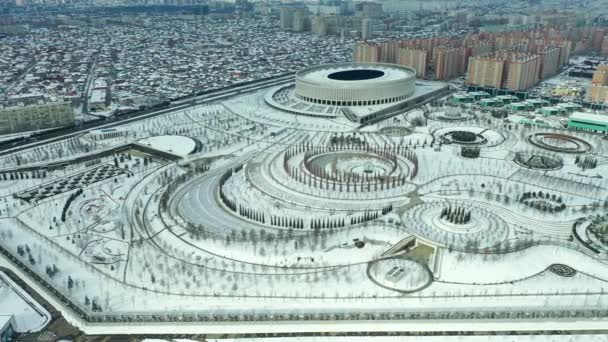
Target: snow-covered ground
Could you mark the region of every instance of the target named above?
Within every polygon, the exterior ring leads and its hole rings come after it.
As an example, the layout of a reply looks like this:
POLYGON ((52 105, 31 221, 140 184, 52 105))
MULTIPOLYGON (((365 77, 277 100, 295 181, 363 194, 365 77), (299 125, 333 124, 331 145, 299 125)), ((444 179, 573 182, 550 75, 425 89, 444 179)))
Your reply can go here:
POLYGON ((9 316, 14 316, 16 324, 15 330, 18 332, 37 332, 43 329, 51 320, 51 315, 38 303, 4 273, 0 271, 0 316, 8 315, 9 316))
MULTIPOLYGON (((537 132, 563 132, 506 123, 470 106, 464 121, 442 121, 442 115, 430 115, 427 124, 416 122, 427 111, 445 111, 445 107, 426 107, 359 130, 344 117, 330 121, 284 113, 267 106, 258 92, 211 105, 199 106, 121 126, 122 133, 106 137, 86 135, 0 157, 0 221, 0 245, 85 312, 100 319, 110 319, 187 314, 312 314, 385 315, 387 329, 396 329, 391 315, 429 310, 452 312, 544 312, 553 308, 556 314, 607 307, 608 261, 571 237, 573 226, 579 219, 605 212, 608 207, 608 146, 599 136, 582 132, 566 132, 592 144, 593 152, 583 156, 598 159, 595 168, 583 170, 576 162, 576 155, 546 151, 529 143, 527 137, 537 132), (318 162, 327 175, 335 170, 360 175, 345 187, 316 174, 313 180, 305 151, 324 151, 318 162), (440 143, 440 139, 457 131, 473 132, 480 149, 478 158, 466 158, 460 143, 440 143), (564 164, 552 171, 530 169, 514 161, 517 151, 532 156, 552 156, 564 164), (125 150, 115 154, 96 157, 96 153, 138 142, 155 149, 188 156, 176 162, 139 151, 125 150), (440 214, 448 207, 461 207, 473 214, 466 224, 445 221, 440 214), (102 163, 122 172, 99 178, 92 170, 102 163), (50 171, 43 167, 50 162, 66 162, 85 155, 92 160, 68 163, 50 171), (366 168, 377 169, 375 183, 363 186, 366 168), (556 263, 574 270, 570 277, 554 273, 556 263), (14 198, 28 191, 44 194, 36 200, 14 198), (385 176, 406 175, 400 184, 385 176), (310 176, 307 180, 295 177, 293 169, 310 176), (404 270, 391 279, 393 268, 404 270)), ((69 318, 89 333, 107 328, 119 329, 120 324, 89 324, 73 316, 69 318)), ((204 331, 205 324, 176 326, 161 322, 159 331, 204 331)), ((295 325, 297 331, 312 330, 315 325, 295 325)), ((362 322, 342 322, 345 331, 362 322)), ((267 330, 269 323, 246 328, 267 330)), ((143 332, 147 322, 132 329, 143 332)))
POLYGON ((185 156, 193 152, 196 148, 196 142, 190 138, 179 136, 156 136, 139 140, 139 143, 154 149, 174 154, 180 156, 185 156))
MULTIPOLYGON (((598 342, 602 342, 608 340, 608 335, 497 335, 489 335, 485 336, 367 336, 331 337, 287 337, 265 338, 214 339, 209 339, 208 342, 487 342, 577 342, 581 341, 598 342)), ((143 340, 149 342, 160 342, 157 340, 143 340)))

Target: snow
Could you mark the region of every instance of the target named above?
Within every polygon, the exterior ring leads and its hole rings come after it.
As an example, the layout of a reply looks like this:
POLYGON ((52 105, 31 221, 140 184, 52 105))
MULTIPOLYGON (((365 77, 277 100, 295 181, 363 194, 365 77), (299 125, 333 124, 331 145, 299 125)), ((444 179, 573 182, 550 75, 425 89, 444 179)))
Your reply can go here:
POLYGON ((608 340, 608 335, 509 335, 467 336, 406 336, 392 336, 388 337, 380 336, 367 336, 331 337, 291 337, 269 338, 250 338, 228 339, 208 339, 207 342, 487 342, 570 342, 577 342, 581 341, 596 342, 602 342, 608 340))
POLYGON ((162 151, 181 156, 185 156, 194 152, 196 146, 196 142, 192 139, 187 137, 179 136, 156 136, 154 137, 146 138, 138 141, 140 144, 162 151))
POLYGON ((0 327, 3 326, 2 319, 7 317, 14 316, 16 323, 15 331, 20 332, 36 332, 41 330, 50 322, 51 316, 41 305, 36 302, 22 289, 9 278, 5 273, 0 271, 0 327))
MULTIPOLYGON (((602 212, 608 178, 591 177, 608 173, 608 146, 597 136, 581 132, 569 132, 592 143, 599 162, 594 170, 581 170, 574 162, 575 156, 563 155, 564 168, 546 172, 524 169, 513 161, 515 152, 545 153, 525 140, 530 134, 547 130, 506 124, 470 107, 470 120, 454 123, 430 118, 427 126, 415 127, 407 121, 429 109, 425 108, 356 132, 346 119, 323 120, 283 113, 264 104, 263 90, 214 104, 178 111, 121 126, 130 135, 96 141, 83 136, 0 157, 0 168, 7 169, 67 160, 134 143, 188 157, 174 163, 133 150, 95 160, 130 172, 83 186, 83 194, 69 203, 65 222, 58 219, 71 191, 30 203, 13 199, 12 194, 54 182, 62 182, 91 168, 81 163, 50 171, 46 179, 23 176, 0 181, 0 244, 42 278, 94 318, 106 314, 127 315, 209 314, 292 313, 389 314, 430 310, 460 312, 563 310, 606 308, 608 299, 604 291, 608 274, 606 260, 596 258, 568 238, 575 219, 602 212), (334 136, 344 133, 361 135, 369 146, 378 147, 401 145, 416 152, 419 175, 394 188, 374 191, 342 192, 312 187, 294 179, 285 169, 283 154, 298 143, 329 147, 334 136), (462 158, 459 145, 429 146, 436 136, 452 130, 467 130, 482 134, 489 140, 477 159, 462 158), (269 215, 306 220, 306 230, 252 222, 219 201, 220 182, 226 198, 269 215), (428 247, 425 256, 434 277, 421 273, 422 264, 385 257, 385 252, 411 235, 428 247), (309 225, 312 220, 347 219, 393 204, 396 210, 376 220, 315 231, 309 225), (558 195, 568 207, 557 214, 522 205, 518 200, 523 193, 532 191, 558 195), (439 210, 452 203, 465 203, 475 213, 470 226, 454 227, 436 219, 439 210), (533 240, 536 244, 523 250, 491 254, 455 251, 474 239, 490 250, 500 243, 533 240), (407 296, 376 284, 368 277, 369 265, 379 261, 372 270, 381 281, 395 265, 408 270, 408 275, 391 282, 399 289, 418 291, 407 296), (546 268, 558 262, 578 270, 575 276, 563 279, 546 268), (403 134, 386 135, 377 132, 387 126, 404 128, 403 134), (85 297, 103 307, 102 313, 94 312, 85 297), (222 180, 224 173, 242 164, 243 168, 222 180), (45 268, 56 265, 58 273, 50 276, 45 268), (198 140, 202 151, 191 154, 198 140), (355 238, 366 243, 360 248, 354 244, 355 238), (32 250, 20 256, 18 247, 32 250)), ((606 326, 603 319, 451 321, 391 321, 386 317, 372 321, 302 322, 271 322, 135 323, 128 325, 83 322, 38 284, 31 285, 86 333, 257 332, 447 330, 486 330, 590 329, 606 326)), ((369 158, 357 157, 332 166, 358 171, 369 158)), ((301 165, 304 155, 295 155, 286 162, 293 168, 301 165)), ((413 161, 396 161, 398 169, 413 171, 413 161)), ((415 258, 420 244, 401 256, 415 258)), ((373 162, 372 167, 385 168, 384 162, 373 162)), ((15 270, 25 281, 29 276, 15 270)))
POLYGON ((0 331, 4 327, 10 322, 12 321, 13 317, 13 315, 1 315, 0 313, 0 331))
POLYGON ((554 245, 542 245, 531 247, 522 251, 504 254, 499 258, 481 254, 473 254, 454 252, 455 257, 447 257, 443 259, 442 271, 439 277, 442 280, 451 282, 485 284, 492 284, 510 282, 534 276, 544 271, 551 265, 555 263, 564 263, 585 274, 602 279, 608 279, 608 264, 601 262, 596 262, 588 256, 580 252, 554 245), (475 272, 467 272, 467 270, 475 270, 475 272))

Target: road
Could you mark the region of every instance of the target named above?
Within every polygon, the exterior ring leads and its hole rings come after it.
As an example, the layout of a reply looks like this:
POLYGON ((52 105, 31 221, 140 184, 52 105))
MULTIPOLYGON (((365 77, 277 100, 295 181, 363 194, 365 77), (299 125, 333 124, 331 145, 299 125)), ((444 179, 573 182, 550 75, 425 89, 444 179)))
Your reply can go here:
POLYGON ((15 143, 8 143, 0 144, 0 156, 9 154, 81 135, 90 132, 91 130, 113 128, 119 126, 162 115, 200 105, 229 98, 238 95, 294 81, 293 80, 293 75, 286 75, 269 80, 265 80, 246 85, 228 89, 221 89, 212 93, 201 95, 190 99, 175 101, 170 104, 169 108, 159 110, 151 112, 142 112, 122 115, 118 117, 112 117, 108 120, 90 123, 86 123, 79 127, 71 127, 30 137, 22 141, 15 143))
POLYGON ((90 66, 88 75, 87 76, 86 85, 82 95, 83 110, 83 114, 89 114, 89 99, 91 94, 92 88, 92 84, 94 83, 96 67, 97 66, 98 56, 99 50, 98 50, 90 66))

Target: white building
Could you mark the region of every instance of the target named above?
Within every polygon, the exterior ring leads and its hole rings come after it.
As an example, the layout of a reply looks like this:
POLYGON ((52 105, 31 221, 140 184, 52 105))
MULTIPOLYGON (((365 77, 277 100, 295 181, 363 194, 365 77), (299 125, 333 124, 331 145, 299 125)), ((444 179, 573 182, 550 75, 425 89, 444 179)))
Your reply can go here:
POLYGON ((106 128, 108 129, 104 129, 92 130, 90 131, 89 135, 92 140, 102 140, 120 137, 125 137, 129 135, 129 131, 128 130, 112 128, 106 128))
POLYGON ((89 99, 89 110, 93 111, 106 109, 108 105, 108 94, 107 89, 103 88, 104 89, 96 89, 92 90, 91 95, 89 99))

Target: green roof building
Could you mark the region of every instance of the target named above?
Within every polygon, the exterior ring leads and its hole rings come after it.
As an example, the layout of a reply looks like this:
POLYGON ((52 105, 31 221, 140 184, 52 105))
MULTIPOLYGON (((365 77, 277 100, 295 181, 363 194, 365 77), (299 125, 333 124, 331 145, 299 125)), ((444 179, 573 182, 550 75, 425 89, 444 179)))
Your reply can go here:
POLYGON ((503 104, 510 104, 514 102, 519 102, 519 98, 515 96, 509 95, 502 95, 495 97, 499 100, 502 101, 503 104))
POLYGON ((473 102, 475 98, 472 95, 468 94, 458 93, 460 94, 455 94, 452 96, 452 100, 456 103, 468 103, 473 102))
POLYGON ((511 103, 510 108, 514 111, 530 111, 534 109, 534 105, 529 103, 526 101, 522 102, 511 103))
POLYGON ((546 100, 542 99, 531 99, 527 100, 527 102, 533 105, 536 109, 540 108, 544 106, 549 106, 550 104, 550 102, 546 100))
POLYGON ((487 99, 483 99, 480 101, 480 105, 483 107, 498 107, 502 106, 502 101, 498 100, 495 98, 485 98, 487 99))
POLYGON ((599 132, 608 132, 608 115, 602 115, 583 113, 575 113, 570 116, 568 123, 568 128, 599 132))
POLYGON ((557 107, 562 108, 566 111, 566 112, 571 113, 575 111, 579 110, 583 107, 581 105, 577 103, 573 103, 569 102, 570 103, 561 103, 557 105, 557 107))
POLYGON ((482 91, 477 91, 475 92, 471 92, 468 94, 474 96, 475 100, 478 100, 484 98, 489 98, 491 95, 489 93, 482 91))
POLYGON ((552 116, 559 115, 561 111, 560 112, 560 108, 554 107, 544 107, 539 111, 545 116, 552 116))

